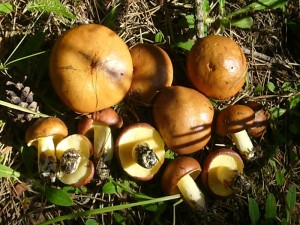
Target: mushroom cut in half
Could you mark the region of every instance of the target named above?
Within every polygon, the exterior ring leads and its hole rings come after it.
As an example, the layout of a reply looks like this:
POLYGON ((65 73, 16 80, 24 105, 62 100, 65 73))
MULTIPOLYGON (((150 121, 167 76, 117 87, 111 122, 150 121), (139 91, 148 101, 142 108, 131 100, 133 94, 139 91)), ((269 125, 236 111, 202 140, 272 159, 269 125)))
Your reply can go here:
POLYGON ((121 166, 126 173, 130 176, 137 180, 143 181, 147 181, 153 178, 153 177, 158 171, 164 162, 165 156, 164 142, 157 130, 156 130, 150 125, 146 123, 136 123, 125 128, 121 133, 117 139, 115 145, 115 154, 120 163, 121 166))
POLYGON ((188 54, 187 63, 187 68, 188 76, 192 83, 200 92, 204 93, 207 97, 222 100, 227 99, 238 93, 243 86, 245 82, 247 74, 247 64, 245 56, 241 47, 233 40, 227 37, 216 35, 210 35, 198 40, 193 46, 188 54))
POLYGON ((131 85, 133 68, 131 56, 128 48, 125 42, 114 32, 105 26, 97 24, 83 24, 75 27, 67 31, 61 36, 57 40, 51 52, 49 70, 52 85, 57 94, 64 103, 75 112, 82 113, 89 113, 113 106, 123 100, 131 85))
POLYGON ((43 118, 39 119, 32 124, 26 131, 25 136, 26 142, 28 146, 34 146, 38 151, 38 172, 43 179, 48 180, 54 182, 56 178, 57 168, 57 161, 55 151, 56 144, 68 135, 68 130, 65 124, 61 119, 54 117, 50 117, 48 118, 43 118))
POLYGON ((247 160, 254 159, 255 154, 255 150, 251 140, 246 130, 251 127, 254 121, 255 115, 254 111, 249 107, 245 105, 231 105, 221 111, 220 111, 216 119, 215 128, 216 133, 221 136, 225 136, 229 135, 232 139, 243 158, 247 160))
POLYGON ((140 101, 145 103, 149 103, 157 93, 159 91, 165 87, 171 86, 173 79, 173 66, 171 60, 169 56, 163 49, 158 46, 151 44, 143 43, 139 43, 130 49, 133 65, 133 78, 129 92, 129 97, 140 101))
POLYGON ((206 204, 205 201, 205 196, 199 188, 195 181, 195 180, 199 175, 201 171, 201 167, 198 161, 193 158, 185 156, 180 157, 176 158, 168 163, 162 175, 161 179, 161 183, 163 190, 166 195, 181 194, 183 198, 194 211, 200 211, 204 209, 206 204))
POLYGON ((245 177, 243 173, 244 166, 243 161, 239 154, 231 149, 227 149, 223 148, 218 150, 213 151, 209 154, 205 160, 202 168, 203 168, 201 175, 201 182, 206 189, 211 192, 214 196, 219 197, 226 197, 230 196, 235 193, 240 193, 249 190, 250 186, 245 177))
POLYGON ((186 155, 200 150, 207 144, 211 136, 211 127, 213 119, 214 111, 213 107, 209 99, 199 92, 190 88, 179 86, 172 86, 166 88, 158 94, 154 101, 153 112, 154 120, 157 127, 168 148, 177 153, 182 155, 186 155))
POLYGON ((73 134, 63 139, 57 144, 56 149, 56 156, 59 161, 59 170, 58 179, 63 183, 68 185, 77 186, 82 186, 90 182, 94 175, 94 164, 89 159, 91 155, 93 148, 92 144, 89 139, 82 135, 78 134, 73 134))

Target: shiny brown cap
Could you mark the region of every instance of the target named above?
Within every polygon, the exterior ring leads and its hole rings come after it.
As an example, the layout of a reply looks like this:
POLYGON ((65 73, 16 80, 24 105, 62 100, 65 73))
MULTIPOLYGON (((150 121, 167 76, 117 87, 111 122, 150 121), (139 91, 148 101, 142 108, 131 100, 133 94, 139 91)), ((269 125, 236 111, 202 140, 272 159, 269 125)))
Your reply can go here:
POLYGON ((220 112, 219 113, 216 120, 215 129, 217 134, 221 136, 224 136, 236 133, 237 132, 244 130, 248 128, 253 124, 255 115, 253 110, 249 107, 245 105, 231 105, 224 109, 220 112))
POLYGON ((68 135, 68 130, 64 122, 60 119, 56 117, 50 117, 46 118, 41 118, 36 121, 26 130, 25 136, 26 144, 31 145, 33 141, 43 137, 54 136, 54 138, 62 138, 68 135))

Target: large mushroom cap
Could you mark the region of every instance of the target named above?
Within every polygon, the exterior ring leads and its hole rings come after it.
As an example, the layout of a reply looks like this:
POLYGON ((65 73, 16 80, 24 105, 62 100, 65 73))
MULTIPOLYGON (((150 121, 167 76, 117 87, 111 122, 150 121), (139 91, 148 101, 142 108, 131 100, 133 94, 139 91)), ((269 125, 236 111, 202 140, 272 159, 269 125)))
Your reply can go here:
POLYGON ((54 89, 63 102, 74 111, 80 113, 85 113, 94 112, 114 105, 120 102, 128 92, 132 79, 132 75, 133 69, 131 57, 128 47, 118 35, 108 28, 104 26, 96 24, 89 24, 87 25, 80 25, 65 32, 56 42, 52 50, 50 60, 50 76, 54 89))
POLYGON ((48 137, 49 136, 53 136, 54 139, 61 139, 66 136, 68 135, 68 130, 64 122, 60 119, 56 117, 49 117, 47 118, 41 118, 36 121, 26 130, 25 137, 26 143, 29 145, 33 144, 34 141, 40 138, 48 137))
POLYGON ((254 111, 249 107, 245 105, 231 105, 224 109, 220 112, 219 113, 216 120, 216 125, 215 129, 217 134, 221 136, 231 135, 240 131, 248 129, 252 125, 254 121, 255 115, 254 111))
POLYGON ((201 171, 201 167, 199 163, 196 159, 189 157, 184 156, 176 158, 174 160, 170 161, 164 171, 161 179, 161 183, 163 190, 166 195, 170 195, 180 193, 179 189, 178 189, 177 185, 180 179, 184 176, 188 174, 195 180, 199 175, 201 171))
POLYGON ((245 56, 239 45, 231 39, 227 37, 216 35, 209 35, 197 41, 189 52, 187 60, 187 67, 188 75, 191 81, 196 88, 210 98, 219 99, 223 100, 231 97, 237 93, 241 89, 244 84, 247 73, 247 64, 245 56))
POLYGON ((149 103, 158 91, 167 86, 171 86, 173 79, 173 66, 171 60, 169 56, 163 49, 156 45, 143 43, 139 43, 130 49, 133 65, 133 78, 131 86, 129 92, 129 96, 137 99, 143 101, 141 102, 149 103))
POLYGON ((189 154, 202 149, 208 142, 211 136, 211 128, 214 112, 211 102, 202 94, 195 90, 189 88, 178 86, 173 86, 165 89, 159 93, 154 102, 153 112, 155 123, 167 146, 173 151, 179 154, 189 154))

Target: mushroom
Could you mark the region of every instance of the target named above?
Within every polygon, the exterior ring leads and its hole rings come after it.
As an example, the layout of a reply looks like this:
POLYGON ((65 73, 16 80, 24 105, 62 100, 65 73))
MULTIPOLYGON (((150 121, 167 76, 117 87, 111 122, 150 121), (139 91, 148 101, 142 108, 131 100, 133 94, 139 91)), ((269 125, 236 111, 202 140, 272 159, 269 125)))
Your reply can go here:
POLYGON ((231 149, 222 148, 217 150, 212 151, 205 159, 203 165, 203 169, 201 173, 201 182, 206 189, 216 197, 228 197, 235 193, 240 193, 249 189, 250 187, 249 183, 246 179, 243 173, 244 165, 243 161, 239 154, 231 149))
POLYGON ((26 142, 28 146, 34 146, 38 151, 38 172, 43 178, 48 179, 52 182, 54 182, 56 178, 57 166, 57 162, 55 152, 55 147, 58 142, 68 135, 68 130, 64 122, 58 118, 54 117, 49 117, 47 118, 41 118, 37 120, 26 130, 25 137, 26 142))
POLYGON ((205 207, 205 196, 199 188, 195 181, 195 180, 199 175, 201 171, 201 167, 198 161, 194 158, 185 156, 180 157, 176 158, 168 163, 162 175, 161 180, 161 185, 165 194, 170 195, 181 193, 184 199, 193 210, 198 211, 202 211, 205 207))
POLYGON ((68 136, 63 139, 57 144, 56 149, 56 156, 59 161, 59 168, 58 179, 63 183, 68 185, 77 186, 82 186, 88 183, 93 179, 94 173, 94 164, 89 159, 93 150, 92 144, 87 137, 79 134, 75 134, 68 136))
POLYGON ((125 42, 114 32, 105 26, 97 24, 83 24, 68 30, 56 41, 51 53, 50 58, 49 72, 52 84, 55 91, 60 98, 69 108, 78 113, 88 113, 93 112, 113 106, 123 100, 131 85, 133 69, 131 56, 128 48, 125 42))
POLYGON ((188 76, 192 83, 197 89, 208 97, 216 99, 223 100, 231 97, 238 93, 243 86, 245 82, 247 74, 247 64, 245 56, 240 46, 233 40, 227 37, 216 35, 209 35, 200 39, 194 44, 189 53, 187 59, 187 70, 188 76))
POLYGON ((218 115, 216 119, 216 125, 215 130, 218 135, 223 136, 229 135, 232 137, 233 141, 243 157, 248 160, 253 159, 255 155, 254 151, 254 147, 250 138, 247 133, 247 129, 252 126, 255 116, 254 111, 249 107, 245 105, 239 105, 231 105, 221 111, 218 115))
POLYGON ((211 135, 211 128, 214 112, 213 106, 207 97, 195 90, 190 88, 179 86, 172 86, 166 88, 159 93, 155 99, 153 109, 153 114, 155 123, 164 141, 169 149, 179 154, 186 155, 200 150, 209 142, 211 135))
POLYGON ((119 128, 122 127, 123 123, 122 117, 117 114, 116 111, 111 108, 107 108, 100 111, 95 112, 81 118, 78 125, 78 133, 86 136, 89 138, 93 137, 93 144, 94 148, 93 155, 96 163, 103 157, 104 162, 109 162, 113 159, 114 146, 114 142, 113 140, 110 126, 114 126, 119 128))
POLYGON ((157 93, 159 91, 165 87, 171 86, 173 79, 173 66, 171 60, 169 56, 163 49, 156 45, 144 43, 139 43, 130 49, 133 65, 133 78, 129 92, 129 97, 136 99, 145 103, 149 103, 157 93))
POLYGON ((165 155, 164 142, 161 137, 158 131, 156 130, 150 125, 146 123, 136 123, 127 127, 121 132, 116 141, 115 146, 115 154, 121 166, 126 173, 130 176, 137 180, 144 181, 151 180, 158 171, 163 164, 165 155))
POLYGON ((247 129, 247 132, 249 136, 258 137, 262 136, 262 135, 265 131, 267 127, 267 123, 268 119, 262 105, 259 103, 254 101, 250 101, 245 104, 245 105, 249 106, 255 113, 255 117, 252 126, 247 129))

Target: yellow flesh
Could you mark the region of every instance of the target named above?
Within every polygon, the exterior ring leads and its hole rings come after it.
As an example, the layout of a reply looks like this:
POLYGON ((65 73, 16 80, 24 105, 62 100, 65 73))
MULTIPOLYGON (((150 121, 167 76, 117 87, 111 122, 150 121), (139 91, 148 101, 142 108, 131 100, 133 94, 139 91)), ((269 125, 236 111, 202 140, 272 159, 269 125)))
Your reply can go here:
POLYGON ((140 178, 151 176, 157 172, 164 161, 164 156, 165 152, 164 147, 164 143, 159 134, 156 130, 142 127, 134 128, 129 132, 124 133, 122 137, 119 142, 119 156, 122 166, 126 172, 130 175, 134 177, 142 177, 140 178), (145 141, 149 146, 151 150, 152 148, 155 154, 156 154, 158 159, 158 163, 153 167, 151 169, 147 169, 141 166, 136 162, 132 156, 132 152, 133 148, 136 143, 140 143, 145 141))
MULTIPOLYGON (((53 157, 53 159, 56 159, 55 152, 55 147, 53 139, 53 136, 49 136, 47 137, 40 138, 37 140, 38 158, 38 168, 39 172, 42 172, 42 166, 44 165, 40 165, 40 158, 41 154, 45 155, 42 157, 53 157)), ((32 142, 28 145, 30 146, 32 143, 32 142)))
POLYGON ((59 160, 64 152, 65 151, 72 148, 78 150, 80 155, 83 157, 85 157, 89 158, 91 153, 90 151, 91 151, 89 143, 86 138, 81 135, 75 134, 74 134, 65 138, 57 144, 56 151, 56 156, 59 160))
POLYGON ((209 186, 213 193, 214 193, 221 196, 228 196, 234 192, 229 188, 225 186, 224 185, 224 181, 231 181, 231 180, 235 173, 235 171, 242 172, 243 170, 243 166, 241 162, 236 158, 234 156, 228 155, 220 155, 216 157, 210 165, 208 172, 208 182, 209 186))

